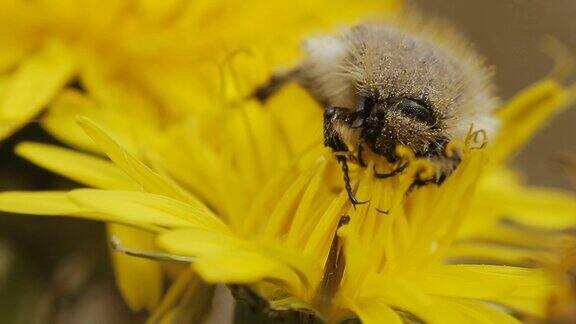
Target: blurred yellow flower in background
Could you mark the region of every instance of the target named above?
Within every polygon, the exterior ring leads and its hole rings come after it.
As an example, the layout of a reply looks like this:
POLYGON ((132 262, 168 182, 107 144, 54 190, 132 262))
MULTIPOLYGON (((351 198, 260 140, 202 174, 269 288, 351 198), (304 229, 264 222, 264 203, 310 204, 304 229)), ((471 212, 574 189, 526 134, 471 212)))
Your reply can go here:
MULTIPOLYGON (((302 35, 332 28, 336 24, 356 21, 361 17, 389 12, 398 6, 396 1, 359 1, 353 4, 343 1, 292 1, 289 11, 282 5, 259 0, 243 1, 188 1, 182 0, 160 1, 138 0, 124 1, 106 0, 102 1, 44 0, 39 1, 5 0, 0 5, 0 122, 0 138, 5 138, 35 116, 46 106, 50 108, 55 97, 70 83, 87 89, 98 100, 105 101, 108 93, 120 89, 136 97, 145 97, 156 104, 155 109, 140 107, 135 112, 132 106, 116 102, 113 111, 120 118, 129 117, 139 122, 140 114, 154 118, 143 120, 157 127, 191 110, 212 109, 201 99, 214 94, 207 91, 218 87, 205 87, 211 74, 203 73, 202 69, 217 69, 222 59, 231 52, 257 45, 266 52, 270 65, 287 64, 294 60, 302 35)), ((48 122, 47 128, 59 134, 58 126, 48 122)), ((265 76, 253 74, 253 79, 265 76)))

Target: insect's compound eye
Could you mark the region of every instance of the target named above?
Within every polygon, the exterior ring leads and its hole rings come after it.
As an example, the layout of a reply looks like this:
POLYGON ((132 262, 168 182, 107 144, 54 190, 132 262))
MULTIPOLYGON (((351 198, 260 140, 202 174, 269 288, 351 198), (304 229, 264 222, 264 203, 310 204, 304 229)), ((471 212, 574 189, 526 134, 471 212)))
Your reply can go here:
POLYGON ((434 124, 434 117, 431 110, 423 103, 417 100, 412 99, 408 98, 401 98, 394 105, 395 109, 405 116, 412 118, 416 120, 430 124, 434 124))

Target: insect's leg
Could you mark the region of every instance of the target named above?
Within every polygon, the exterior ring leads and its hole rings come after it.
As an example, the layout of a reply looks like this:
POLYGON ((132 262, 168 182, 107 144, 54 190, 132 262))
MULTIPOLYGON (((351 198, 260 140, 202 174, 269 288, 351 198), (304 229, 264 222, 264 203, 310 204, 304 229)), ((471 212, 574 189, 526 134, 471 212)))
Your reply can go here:
MULTIPOLYGON (((437 166, 437 172, 436 177, 434 177, 432 182, 439 185, 443 183, 447 178, 449 176, 454 172, 459 165, 462 159, 459 151, 455 149, 449 157, 448 153, 444 150, 434 161, 437 166)), ((444 147, 448 144, 445 142, 444 147)))
MULTIPOLYGON (((334 130, 334 123, 340 115, 343 115, 347 113, 347 109, 342 108, 328 107, 324 113, 324 142, 325 146, 330 147, 335 153, 344 152, 348 152, 348 148, 338 133, 334 130)), ((354 205, 366 203, 366 201, 358 201, 353 193, 349 171, 347 156, 343 155, 337 155, 337 159, 340 164, 342 169, 344 182, 346 191, 351 202, 354 205)))
POLYGON ((364 204, 368 202, 366 201, 358 201, 354 194, 351 185, 351 180, 349 174, 349 170, 347 161, 346 157, 342 156, 337 156, 337 158, 341 165, 342 169, 344 182, 346 191, 348 195, 349 199, 353 205, 364 204))
POLYGON ((364 149, 362 145, 360 144, 358 144, 357 149, 357 157, 356 157, 358 162, 361 167, 366 167, 367 165, 363 157, 363 151, 364 149))
POLYGON ((428 179, 422 179, 418 177, 416 178, 411 186, 409 191, 415 188, 418 188, 430 184, 434 184, 441 185, 457 168, 461 161, 461 157, 460 153, 456 150, 452 152, 450 157, 445 150, 446 146, 448 142, 444 140, 441 140, 436 147, 438 147, 435 153, 428 156, 435 165, 437 169, 436 175, 428 179))
POLYGON ((436 182, 436 178, 435 177, 433 178, 425 179, 417 178, 415 179, 408 190, 409 192, 413 190, 429 184, 439 184, 436 182))
POLYGON ((374 167, 374 176, 379 179, 383 179, 395 176, 401 173, 405 170, 408 165, 408 162, 406 162, 404 163, 392 171, 388 173, 381 173, 377 172, 376 167, 375 165, 374 167))
POLYGON ((270 78, 267 83, 255 89, 251 96, 262 102, 266 102, 269 97, 274 94, 282 87, 286 84, 292 81, 297 75, 299 69, 298 67, 292 69, 279 71, 273 74, 270 78))

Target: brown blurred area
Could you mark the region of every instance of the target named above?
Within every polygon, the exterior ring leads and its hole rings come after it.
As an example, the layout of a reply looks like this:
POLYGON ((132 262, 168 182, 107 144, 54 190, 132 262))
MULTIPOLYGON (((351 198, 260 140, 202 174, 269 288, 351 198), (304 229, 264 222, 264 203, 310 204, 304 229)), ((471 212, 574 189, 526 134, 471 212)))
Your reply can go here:
MULTIPOLYGON (((116 289, 109 260, 103 224, 83 220, 33 216, 17 217, 0 213, 0 324, 89 323, 137 323, 142 321, 141 314, 132 314, 125 305, 116 289)), ((15 144, 25 141, 34 141, 56 143, 37 123, 32 123, 10 138, 0 143, 0 191, 9 190, 65 190, 80 186, 79 185, 55 175, 13 155, 15 144)))
MULTIPOLYGON (((488 63, 496 68, 496 82, 502 99, 509 99, 514 93, 547 75, 553 68, 552 60, 542 50, 541 42, 544 37, 551 36, 560 41, 572 51, 576 60, 576 1, 571 0, 412 0, 408 2, 426 13, 446 19, 463 32, 473 43, 479 52, 486 57, 488 63)), ((576 109, 572 108, 558 116, 537 135, 519 155, 514 164, 523 173, 530 184, 566 188, 573 188, 568 178, 557 162, 558 155, 569 154, 576 160, 576 109)))
MULTIPOLYGON (((0 323, 116 323, 141 322, 142 317, 131 315, 114 287, 113 277, 107 255, 103 224, 86 221, 36 217, 16 217, 0 214, 0 323)), ((552 60, 541 50, 540 41, 546 34, 555 37, 576 53, 576 0, 410 0, 425 13, 446 19, 468 36, 489 63, 496 67, 496 80, 502 99, 507 99, 524 87, 546 76, 552 70, 552 60)), ((576 109, 571 109, 556 118, 532 140, 514 162, 531 184, 570 189, 571 184, 554 159, 558 153, 571 152, 576 159, 576 109)), ((15 189, 41 190, 70 188, 77 186, 16 157, 12 153, 14 145, 20 141, 34 139, 46 142, 48 137, 34 123, 0 145, 0 190, 15 189)))

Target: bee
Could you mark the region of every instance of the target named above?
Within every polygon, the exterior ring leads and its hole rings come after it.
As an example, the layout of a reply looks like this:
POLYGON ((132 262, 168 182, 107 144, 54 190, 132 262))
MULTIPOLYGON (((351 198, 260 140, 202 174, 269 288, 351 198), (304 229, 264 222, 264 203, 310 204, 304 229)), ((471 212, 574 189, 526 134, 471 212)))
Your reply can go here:
POLYGON ((351 188, 348 163, 352 159, 362 166, 366 166, 364 154, 368 153, 382 157, 394 166, 391 172, 381 173, 375 170, 375 177, 386 178, 400 174, 408 165, 396 153, 397 144, 413 150, 415 156, 427 158, 437 166, 436 174, 430 179, 417 179, 414 184, 441 183, 453 172, 460 162, 460 154, 446 154, 446 145, 453 140, 464 140, 472 124, 490 134, 496 130, 497 123, 492 113, 499 103, 491 82, 491 72, 467 42, 450 28, 437 22, 427 23, 423 20, 412 19, 412 23, 366 23, 347 28, 338 34, 307 39, 302 45, 307 57, 293 68, 273 74, 268 83, 256 89, 253 95, 260 101, 264 101, 288 82, 296 81, 324 108, 324 144, 333 150, 342 168, 345 186, 351 202, 355 205, 362 203, 356 199, 351 188))

